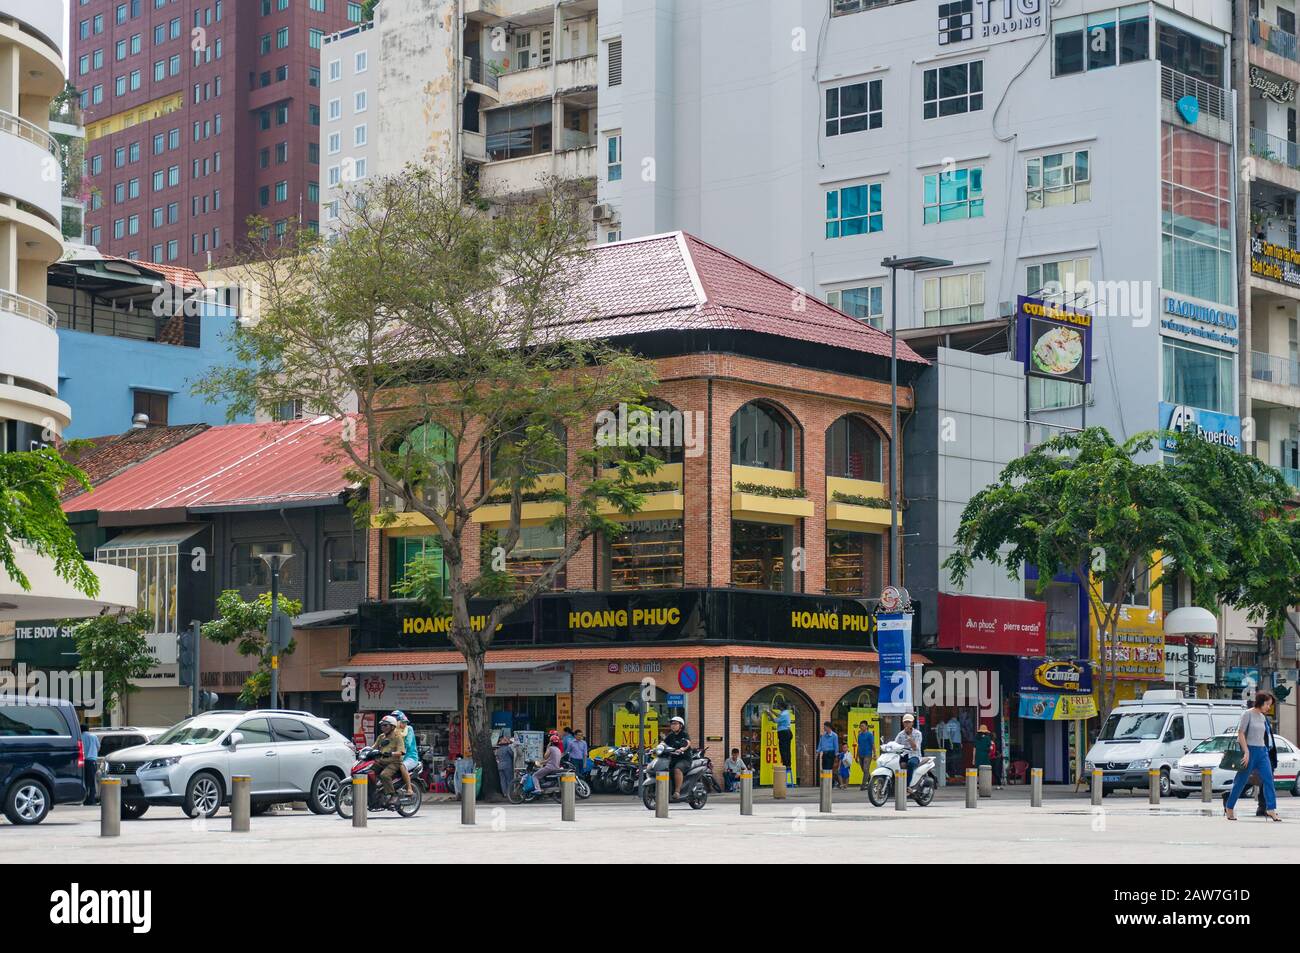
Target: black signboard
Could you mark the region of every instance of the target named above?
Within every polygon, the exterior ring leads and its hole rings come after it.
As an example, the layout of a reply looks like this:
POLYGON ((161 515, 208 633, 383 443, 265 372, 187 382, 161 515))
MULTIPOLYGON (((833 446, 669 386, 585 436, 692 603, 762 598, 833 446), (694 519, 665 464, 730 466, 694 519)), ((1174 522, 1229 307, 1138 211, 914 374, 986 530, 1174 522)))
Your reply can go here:
MULTIPOLYGON (((616 592, 553 593, 539 596, 506 619, 493 637, 495 647, 579 645, 623 645, 673 643, 743 643, 793 646, 874 649, 874 600, 739 590, 683 589, 616 592)), ((414 601, 392 601, 360 604, 353 651, 449 648, 450 615, 434 616, 414 601)), ((494 603, 485 601, 471 603, 473 624, 484 625, 494 603)))
POLYGON ((1089 312, 1062 305, 1050 304, 1039 298, 1019 296, 1017 300, 1017 352, 1028 376, 1087 383, 1091 382, 1092 316, 1089 312))
POLYGON ((30 668, 49 669, 77 669, 80 659, 72 631, 79 620, 42 620, 38 621, 21 621, 15 623, 15 663, 23 663, 30 668))

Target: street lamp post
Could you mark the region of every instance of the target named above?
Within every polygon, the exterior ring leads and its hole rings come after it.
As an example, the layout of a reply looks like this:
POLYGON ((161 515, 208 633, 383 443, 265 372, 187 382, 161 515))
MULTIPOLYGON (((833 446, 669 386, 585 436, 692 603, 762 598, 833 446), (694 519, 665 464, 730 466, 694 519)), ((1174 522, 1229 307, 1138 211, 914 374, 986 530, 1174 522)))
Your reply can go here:
POLYGON ((890 365, 891 391, 891 419, 889 485, 890 489, 890 546, 889 585, 895 587, 901 585, 901 562, 898 543, 898 451, 899 435, 897 385, 897 300, 896 275, 898 270, 914 272, 951 266, 953 261, 927 256, 914 256, 903 258, 892 256, 882 260, 881 265, 889 269, 891 290, 890 327, 891 346, 890 365))
POLYGON ((275 551, 257 554, 267 564, 271 572, 272 611, 268 625, 268 640, 271 646, 272 656, 271 663, 271 708, 279 708, 279 655, 285 646, 279 643, 280 631, 278 622, 279 610, 278 605, 280 569, 293 556, 292 552, 275 551))

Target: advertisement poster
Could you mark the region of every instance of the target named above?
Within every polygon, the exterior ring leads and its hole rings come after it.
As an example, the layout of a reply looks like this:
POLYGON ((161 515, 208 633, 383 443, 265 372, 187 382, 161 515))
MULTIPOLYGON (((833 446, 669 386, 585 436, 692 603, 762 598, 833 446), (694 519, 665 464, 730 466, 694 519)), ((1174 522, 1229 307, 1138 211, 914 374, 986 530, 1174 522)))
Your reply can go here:
MULTIPOLYGON (((761 738, 762 758, 760 766, 759 784, 770 786, 773 782, 773 768, 781 763, 780 752, 775 721, 770 710, 765 709, 761 716, 761 738)), ((791 717, 791 763, 787 776, 787 785, 797 784, 797 759, 795 755, 797 748, 797 714, 793 707, 790 711, 791 717)))
MULTIPOLYGON (((640 747, 637 739, 639 715, 628 712, 620 706, 615 712, 615 746, 640 747)), ((658 743, 659 731, 657 709, 651 708, 647 711, 644 743, 646 747, 652 747, 658 743)))
POLYGON ((556 713, 557 727, 562 729, 566 727, 572 727, 573 723, 572 714, 572 695, 567 693, 556 695, 556 713))
POLYGON ((1018 354, 1028 376, 1084 383, 1091 382, 1092 313, 1062 305, 1050 304, 1041 299, 1019 296, 1017 300, 1017 316, 1018 354))
POLYGON ((457 707, 457 676, 453 674, 411 671, 407 672, 363 673, 359 677, 358 707, 364 710, 388 710, 399 709, 418 712, 435 711, 454 711, 457 707))
POLYGON ((912 680, 910 670, 911 648, 911 616, 903 612, 877 615, 880 683, 878 711, 883 714, 902 714, 913 711, 912 680))
POLYGON ((526 759, 539 763, 543 760, 543 749, 546 733, 542 731, 519 731, 514 734, 514 738, 518 741, 524 753, 526 759))
POLYGON ((1026 694, 1020 697, 1019 714, 1021 718, 1036 720, 1078 720, 1096 717, 1098 713, 1095 699, 1090 695, 1072 695, 1044 692, 1032 695, 1026 694))
POLYGON ((1073 660, 1033 657, 1019 659, 1019 691, 1024 692, 1039 692, 1092 693, 1092 666, 1088 660, 1073 660))
POLYGON ((853 757, 853 763, 850 769, 849 781, 850 785, 861 785, 863 778, 858 747, 858 736, 861 723, 865 721, 875 738, 875 749, 872 753, 870 769, 874 770, 876 763, 875 755, 878 754, 881 741, 880 734, 880 719, 877 710, 873 708, 851 708, 848 715, 847 730, 847 741, 853 757))

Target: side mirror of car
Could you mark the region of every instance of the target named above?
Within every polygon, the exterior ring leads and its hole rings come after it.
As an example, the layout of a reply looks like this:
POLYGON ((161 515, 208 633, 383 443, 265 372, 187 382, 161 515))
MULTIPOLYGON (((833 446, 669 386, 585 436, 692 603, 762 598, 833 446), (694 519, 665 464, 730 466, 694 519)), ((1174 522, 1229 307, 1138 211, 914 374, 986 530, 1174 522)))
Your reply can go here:
POLYGON ((232 751, 236 749, 239 744, 243 743, 244 739, 242 732, 234 731, 228 737, 226 741, 227 746, 231 748, 232 751))

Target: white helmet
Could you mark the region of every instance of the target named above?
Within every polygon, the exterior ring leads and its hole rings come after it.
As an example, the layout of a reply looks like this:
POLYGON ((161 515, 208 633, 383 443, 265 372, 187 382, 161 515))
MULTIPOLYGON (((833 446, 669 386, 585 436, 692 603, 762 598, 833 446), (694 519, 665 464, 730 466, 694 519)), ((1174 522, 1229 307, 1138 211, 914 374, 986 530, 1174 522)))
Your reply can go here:
POLYGON ((383 725, 387 724, 396 727, 398 723, 397 719, 390 715, 382 717, 380 724, 383 725))
POLYGON ((685 725, 684 719, 680 716, 674 716, 670 719, 670 723, 679 723, 685 725))

